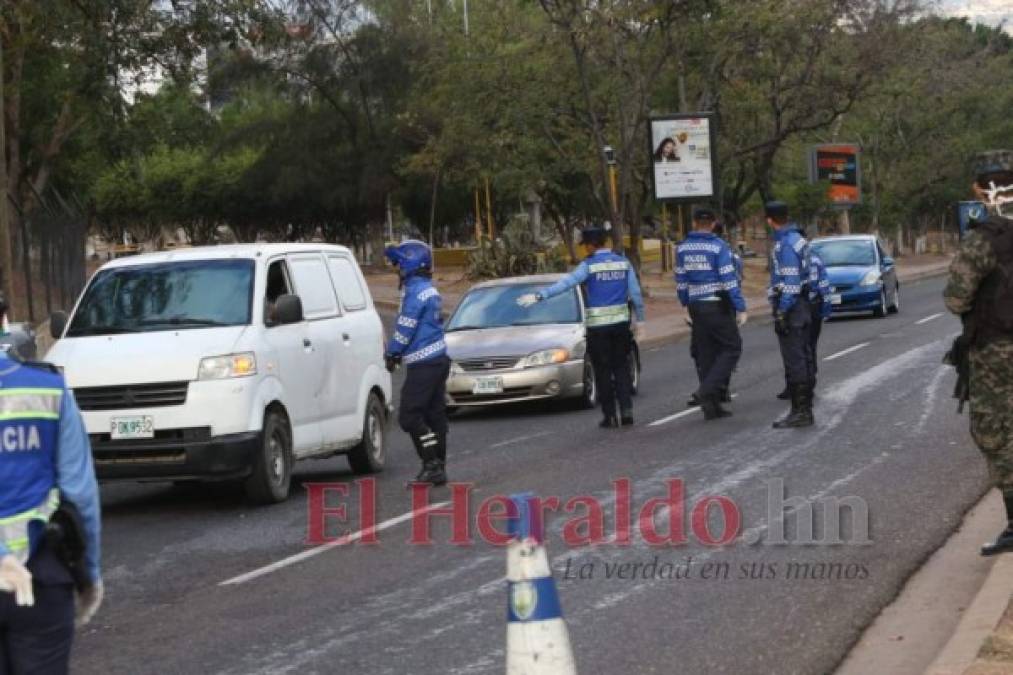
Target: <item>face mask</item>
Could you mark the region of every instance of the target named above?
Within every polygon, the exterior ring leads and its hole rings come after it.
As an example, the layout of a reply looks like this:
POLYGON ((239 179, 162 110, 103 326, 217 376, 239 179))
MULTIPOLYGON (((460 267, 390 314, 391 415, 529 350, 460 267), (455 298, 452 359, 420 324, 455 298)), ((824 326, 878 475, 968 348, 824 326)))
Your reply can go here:
POLYGON ((989 181, 987 188, 979 188, 984 196, 988 210, 993 214, 1002 217, 1009 218, 1013 218, 1013 184, 1009 185, 998 185, 993 181, 989 181))

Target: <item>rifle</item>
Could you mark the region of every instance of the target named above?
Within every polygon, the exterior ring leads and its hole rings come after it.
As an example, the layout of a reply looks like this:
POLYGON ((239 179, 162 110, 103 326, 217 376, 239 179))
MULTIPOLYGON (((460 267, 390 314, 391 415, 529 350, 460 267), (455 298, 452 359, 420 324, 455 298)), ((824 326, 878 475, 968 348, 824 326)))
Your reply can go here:
POLYGON ((957 379, 953 395, 958 401, 958 414, 962 414, 965 403, 969 400, 970 380, 970 349, 974 342, 976 327, 972 317, 970 313, 963 315, 962 319, 964 331, 955 338, 950 349, 944 357, 943 363, 955 367, 957 374, 957 379))

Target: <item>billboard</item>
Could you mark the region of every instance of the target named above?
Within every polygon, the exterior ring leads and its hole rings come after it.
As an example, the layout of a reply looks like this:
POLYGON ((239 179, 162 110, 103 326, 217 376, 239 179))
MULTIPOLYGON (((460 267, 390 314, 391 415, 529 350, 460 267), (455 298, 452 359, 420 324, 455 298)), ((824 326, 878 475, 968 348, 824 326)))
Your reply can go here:
POLYGON ((715 119, 712 113, 690 113, 655 117, 649 120, 650 155, 655 199, 661 201, 704 201, 716 196, 718 175, 716 163, 715 119))
POLYGON ((861 204, 860 146, 856 144, 829 144, 814 146, 810 153, 810 182, 829 182, 828 199, 831 203, 841 206, 849 206, 861 204))

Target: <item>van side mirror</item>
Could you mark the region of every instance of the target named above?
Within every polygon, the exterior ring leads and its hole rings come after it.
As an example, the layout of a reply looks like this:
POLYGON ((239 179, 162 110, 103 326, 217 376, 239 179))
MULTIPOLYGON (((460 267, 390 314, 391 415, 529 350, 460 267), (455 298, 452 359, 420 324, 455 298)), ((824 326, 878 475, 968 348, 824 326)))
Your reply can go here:
POLYGON ((882 265, 885 267, 890 267, 894 266, 895 262, 893 258, 885 255, 882 259, 882 265))
POLYGON ((66 328, 68 317, 66 312, 60 311, 56 311, 51 314, 49 321, 49 331, 52 338, 57 340, 61 338, 66 328))
POLYGON ((279 325, 298 323, 304 320, 303 309, 300 297, 298 295, 286 294, 278 297, 275 305, 272 320, 272 324, 279 325))

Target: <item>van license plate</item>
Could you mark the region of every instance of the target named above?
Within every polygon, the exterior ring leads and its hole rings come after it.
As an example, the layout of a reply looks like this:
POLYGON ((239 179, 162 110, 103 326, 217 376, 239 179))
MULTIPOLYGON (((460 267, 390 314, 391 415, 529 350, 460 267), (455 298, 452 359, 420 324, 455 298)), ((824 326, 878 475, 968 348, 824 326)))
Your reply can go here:
POLYGON ((130 416, 126 417, 113 417, 111 420, 111 440, 132 439, 154 438, 154 424, 152 416, 130 416))
POLYGON ((479 377, 475 379, 472 392, 475 395, 499 394, 503 392, 503 379, 499 376, 491 376, 489 377, 479 377))
POLYGON ((832 305, 842 305, 842 294, 833 294, 830 299, 832 305))

